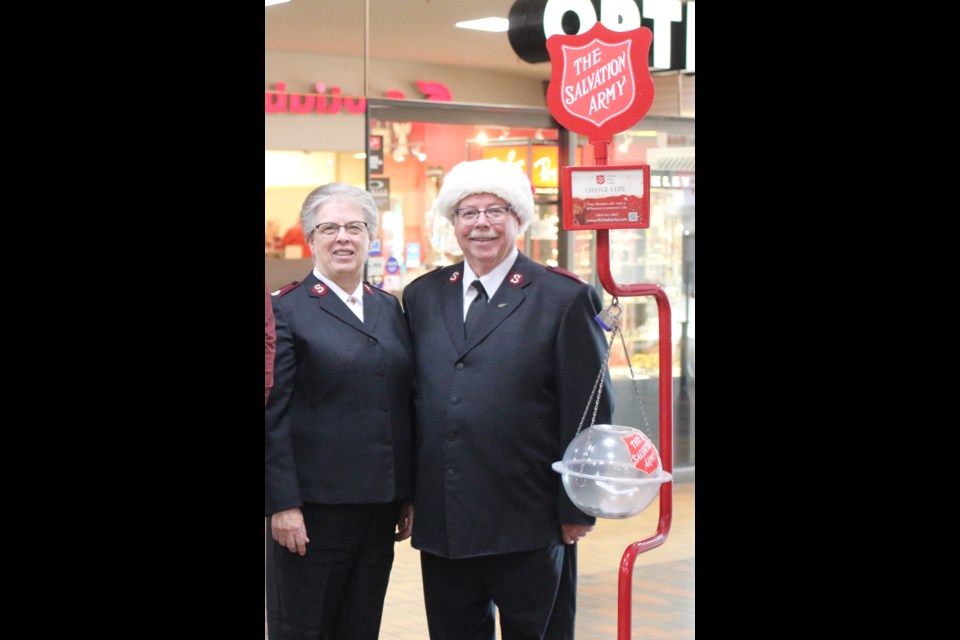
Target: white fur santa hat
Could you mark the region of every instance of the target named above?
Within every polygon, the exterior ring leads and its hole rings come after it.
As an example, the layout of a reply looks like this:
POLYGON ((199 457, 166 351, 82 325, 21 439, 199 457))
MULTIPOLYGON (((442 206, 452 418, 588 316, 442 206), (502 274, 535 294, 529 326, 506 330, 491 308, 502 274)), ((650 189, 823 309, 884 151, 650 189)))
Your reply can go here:
POLYGON ((518 165, 493 159, 460 162, 446 175, 435 202, 436 211, 453 223, 454 211, 462 200, 471 195, 483 193, 494 194, 508 203, 519 219, 519 233, 523 233, 534 218, 534 203, 532 186, 526 174, 518 165))

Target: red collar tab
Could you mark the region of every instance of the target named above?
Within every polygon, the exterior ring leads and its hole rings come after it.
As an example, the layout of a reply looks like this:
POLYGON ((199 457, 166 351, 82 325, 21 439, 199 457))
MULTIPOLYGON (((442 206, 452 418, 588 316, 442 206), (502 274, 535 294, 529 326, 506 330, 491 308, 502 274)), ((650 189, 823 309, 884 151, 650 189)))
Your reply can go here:
POLYGON ((310 296, 315 297, 328 295, 329 289, 326 285, 321 282, 319 282, 313 286, 310 291, 310 296))
POLYGON ((521 285, 524 281, 524 274, 517 272, 507 275, 506 282, 512 286, 517 286, 521 285))
POLYGON ((454 284, 459 282, 463 274, 461 271, 456 271, 449 277, 448 284, 454 284))

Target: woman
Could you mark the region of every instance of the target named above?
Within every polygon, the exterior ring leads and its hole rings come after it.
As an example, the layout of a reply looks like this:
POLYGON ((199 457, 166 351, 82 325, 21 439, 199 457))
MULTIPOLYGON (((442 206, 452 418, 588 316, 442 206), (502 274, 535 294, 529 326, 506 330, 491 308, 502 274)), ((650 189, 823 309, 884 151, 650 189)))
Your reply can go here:
POLYGON ((302 281, 282 288, 273 299, 276 333, 274 383, 265 412, 266 515, 270 516, 271 538, 267 551, 267 604, 269 640, 333 638, 377 639, 395 544, 410 537, 414 520, 411 498, 412 450, 411 410, 412 350, 398 299, 362 281, 362 271, 378 226, 379 209, 370 194, 349 184, 331 183, 313 190, 304 201, 299 219, 315 265, 302 281))

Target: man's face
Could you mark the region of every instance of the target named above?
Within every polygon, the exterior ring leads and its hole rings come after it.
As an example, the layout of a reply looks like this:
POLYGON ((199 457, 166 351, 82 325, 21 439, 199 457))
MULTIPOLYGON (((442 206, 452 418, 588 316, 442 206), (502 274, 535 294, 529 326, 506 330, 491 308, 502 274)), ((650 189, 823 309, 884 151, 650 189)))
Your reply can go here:
MULTIPOLYGON (((458 243, 470 267, 479 275, 485 275, 506 257, 515 247, 519 226, 519 221, 512 208, 499 222, 490 222, 485 213, 481 213, 472 221, 465 220, 458 214, 454 215, 453 222, 458 243)), ((483 193, 470 195, 459 202, 456 209, 475 209, 483 211, 491 207, 505 207, 510 205, 495 195, 483 193)))

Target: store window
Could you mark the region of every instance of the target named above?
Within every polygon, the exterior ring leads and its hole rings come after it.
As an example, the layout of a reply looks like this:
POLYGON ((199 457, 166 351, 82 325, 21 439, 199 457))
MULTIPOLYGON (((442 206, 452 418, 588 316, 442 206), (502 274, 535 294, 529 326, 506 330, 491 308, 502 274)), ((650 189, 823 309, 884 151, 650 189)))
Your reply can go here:
POLYGON ((300 209, 307 195, 316 187, 334 181, 340 181, 365 189, 365 154, 361 152, 269 150, 265 151, 265 270, 268 285, 272 290, 295 280, 301 280, 313 265, 300 223, 300 209))
MULTIPOLYGON (((608 164, 649 164, 651 168, 650 228, 610 230, 609 234, 611 275, 619 285, 653 283, 662 287, 670 303, 674 439, 674 466, 695 466, 695 122, 693 118, 646 117, 629 130, 615 136, 608 150, 608 164)), ((629 426, 641 428, 653 438, 658 447, 660 337, 657 304, 653 297, 618 298, 622 308, 621 323, 627 351, 618 341, 611 350, 610 365, 617 408, 616 418, 629 426)), ((583 239, 572 243, 574 263, 578 265, 597 265, 583 239)), ((584 145, 584 165, 592 164, 592 146, 584 145)), ((604 291, 605 304, 612 302, 612 296, 604 291)), ((577 144, 586 144, 581 137, 577 144)))
POLYGON ((380 203, 383 222, 379 254, 372 253, 368 262, 367 279, 400 296, 407 283, 429 270, 461 261, 463 257, 449 221, 434 214, 433 205, 445 176, 458 162, 494 158, 517 164, 526 172, 534 189, 536 218, 517 243, 519 249, 536 261, 546 265, 559 266, 564 262, 559 231, 559 170, 561 159, 561 130, 546 109, 522 108, 492 108, 410 101, 368 100, 368 187, 380 203))
MULTIPOLYGON (((534 187, 537 218, 518 242, 518 248, 538 263, 566 268, 595 286, 608 305, 613 297, 603 290, 597 271, 595 231, 563 232, 560 222, 561 205, 557 179, 560 167, 594 165, 594 147, 584 138, 560 128, 546 109, 519 107, 490 107, 422 101, 368 99, 365 148, 361 151, 266 151, 265 232, 268 283, 273 288, 301 278, 311 269, 309 254, 296 246, 300 206, 311 189, 335 179, 371 190, 381 207, 380 241, 368 263, 365 279, 401 297, 405 285, 428 270, 463 260, 450 223, 433 215, 433 204, 445 174, 459 161, 495 157, 523 165, 534 187)), ((648 116, 628 131, 616 134, 607 151, 609 165, 647 164, 651 165, 650 228, 609 231, 611 276, 620 284, 654 283, 662 287, 670 302, 675 469, 695 465, 695 120, 691 118, 648 116)), ((642 428, 658 446, 660 341, 657 304, 652 297, 620 298, 626 353, 618 341, 611 352, 610 370, 614 388, 617 423, 642 428)))

